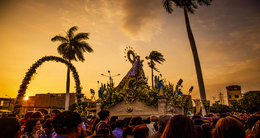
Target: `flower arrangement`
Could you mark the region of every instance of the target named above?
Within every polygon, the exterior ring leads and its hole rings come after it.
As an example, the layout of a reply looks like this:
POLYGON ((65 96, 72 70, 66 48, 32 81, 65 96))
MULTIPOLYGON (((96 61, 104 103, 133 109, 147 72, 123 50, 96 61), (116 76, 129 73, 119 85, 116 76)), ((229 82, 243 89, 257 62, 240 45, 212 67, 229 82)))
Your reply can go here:
MULTIPOLYGON (((158 90, 154 90, 150 89, 150 88, 145 81, 140 81, 136 80, 131 82, 122 89, 118 89, 114 88, 110 89, 106 89, 104 93, 103 92, 103 96, 101 104, 101 108, 103 108, 105 109, 113 106, 119 102, 124 100, 129 102, 130 103, 134 102, 137 99, 144 103, 144 105, 151 106, 156 106, 157 104, 157 100, 155 97, 157 96, 158 92, 158 90), (112 91, 111 102, 110 104, 110 94, 112 91)), ((112 85, 111 85, 112 87, 114 86, 112 85)))
MULTIPOLYGON (((105 109, 113 106, 119 102, 123 101, 124 100, 129 103, 133 102, 137 99, 147 106, 155 106, 159 103, 156 97, 159 96, 159 89, 156 83, 155 88, 151 89, 148 85, 146 80, 145 77, 142 66, 143 66, 142 61, 138 60, 133 67, 128 73, 122 80, 116 88, 114 88, 114 84, 112 80, 111 84, 107 84, 107 87, 102 95, 102 97, 101 108, 105 109)), ((174 93, 174 85, 169 82, 166 85, 166 80, 162 80, 164 85, 163 92, 166 97, 168 101, 171 105, 180 107, 184 107, 186 99, 174 93)))
MULTIPOLYGON (((159 89, 157 87, 153 89, 150 88, 146 82, 142 81, 132 81, 131 83, 127 85, 122 89, 117 89, 113 87, 113 83, 112 81, 112 85, 107 85, 108 87, 110 86, 113 88, 107 88, 105 92, 103 94, 103 98, 101 103, 101 107, 102 109, 106 109, 111 107, 124 100, 129 102, 130 103, 134 102, 137 99, 147 106, 156 106, 158 103, 157 97, 159 93, 159 89), (110 103, 110 94, 112 91, 111 104, 110 103)), ((178 95, 179 94, 174 93, 174 88, 172 83, 168 82, 168 84, 167 85, 166 80, 164 80, 164 92, 166 97, 169 104, 169 105, 179 107, 184 107, 186 104, 187 97, 178 95)))
POLYGON ((171 97, 172 98, 168 100, 170 106, 183 107, 186 105, 186 100, 187 98, 183 96, 177 95, 179 94, 175 94, 171 97))

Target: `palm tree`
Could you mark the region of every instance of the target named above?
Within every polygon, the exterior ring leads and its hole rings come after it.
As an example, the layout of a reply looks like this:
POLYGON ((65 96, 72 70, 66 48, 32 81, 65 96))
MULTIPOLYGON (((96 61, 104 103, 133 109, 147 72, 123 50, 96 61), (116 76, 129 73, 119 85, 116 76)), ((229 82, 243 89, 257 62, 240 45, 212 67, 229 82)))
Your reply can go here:
MULTIPOLYGON (((79 33, 74 35, 74 32, 79 28, 76 26, 72 26, 66 33, 66 37, 65 37, 58 35, 57 35, 50 40, 54 42, 56 41, 60 41, 62 43, 58 46, 57 50, 60 55, 62 55, 62 57, 70 62, 74 60, 74 61, 78 61, 84 62, 85 60, 83 53, 84 52, 89 52, 89 53, 93 52, 93 50, 89 45, 89 44, 82 40, 86 40, 89 39, 88 36, 90 34, 86 33, 79 33)), ((70 71, 68 67, 67 72, 67 78, 66 89, 66 93, 65 110, 68 110, 69 108, 69 99, 70 81, 70 71)))
POLYGON ((197 3, 201 6, 203 5, 207 5, 208 6, 212 0, 163 0, 163 5, 166 10, 169 14, 173 12, 172 5, 173 2, 177 7, 183 8, 184 12, 186 26, 189 40, 193 55, 195 65, 197 76, 199 87, 201 99, 203 101, 207 100, 206 99, 206 97, 204 83, 201 68, 199 59, 195 42, 191 29, 187 12, 192 13, 194 13, 194 8, 196 9, 199 7, 195 4, 197 3))
POLYGON ((159 63, 160 64, 166 60, 164 59, 162 54, 157 51, 152 51, 149 55, 149 56, 144 57, 148 60, 150 60, 150 62, 148 62, 149 67, 151 68, 152 78, 152 89, 153 87, 153 70, 157 71, 158 72, 159 72, 157 68, 154 66, 156 65, 155 62, 159 63))

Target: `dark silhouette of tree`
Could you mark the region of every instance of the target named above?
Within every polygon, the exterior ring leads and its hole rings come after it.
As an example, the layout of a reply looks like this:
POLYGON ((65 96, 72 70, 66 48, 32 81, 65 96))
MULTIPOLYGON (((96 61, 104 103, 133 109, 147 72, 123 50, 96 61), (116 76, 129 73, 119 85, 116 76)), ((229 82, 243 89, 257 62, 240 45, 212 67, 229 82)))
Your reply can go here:
POLYGON ((214 101, 216 102, 211 105, 213 106, 210 106, 210 112, 217 113, 226 113, 231 111, 231 108, 230 107, 226 105, 220 104, 220 101, 214 101))
MULTIPOLYGON (((78 61, 84 62, 85 60, 83 53, 85 52, 89 52, 89 53, 93 52, 93 50, 89 45, 89 44, 82 40, 86 40, 90 38, 88 38, 89 33, 82 33, 74 34, 74 32, 78 30, 78 28, 77 26, 73 26, 66 32, 66 36, 64 37, 60 35, 57 35, 50 40, 54 42, 59 41, 62 43, 58 46, 57 50, 60 55, 62 55, 62 57, 70 62, 74 60, 74 61, 78 61)), ((66 95, 65 110, 68 110, 69 106, 69 100, 70 82, 70 71, 68 67, 67 72, 67 76, 66 91, 66 95)))
POLYGON ((197 76, 199 87, 201 99, 202 101, 206 100, 206 97, 204 83, 201 68, 199 59, 195 42, 190 25, 188 16, 188 12, 190 13, 194 13, 195 9, 199 8, 198 7, 197 4, 201 5, 199 6, 206 5, 210 5, 210 2, 213 0, 163 0, 163 5, 166 10, 168 13, 172 13, 173 12, 172 5, 174 4, 178 7, 183 9, 184 11, 185 20, 188 36, 193 55, 195 65, 197 76))
POLYGON ((242 98, 241 100, 240 98, 241 103, 246 111, 247 112, 252 113, 256 113, 254 112, 260 111, 260 91, 251 91, 244 93, 243 97, 242 98))
POLYGON ((244 113, 245 111, 244 107, 241 103, 241 100, 233 102, 230 103, 231 107, 231 110, 235 112, 237 112, 244 113))
POLYGON ((166 60, 164 59, 162 54, 157 51, 152 51, 149 55, 149 56, 144 57, 148 60, 149 60, 148 64, 151 69, 152 78, 151 76, 152 80, 152 89, 153 87, 153 77, 154 79, 153 74, 153 70, 157 71, 158 72, 160 71, 154 66, 156 65, 155 62, 159 63, 160 64, 166 60))

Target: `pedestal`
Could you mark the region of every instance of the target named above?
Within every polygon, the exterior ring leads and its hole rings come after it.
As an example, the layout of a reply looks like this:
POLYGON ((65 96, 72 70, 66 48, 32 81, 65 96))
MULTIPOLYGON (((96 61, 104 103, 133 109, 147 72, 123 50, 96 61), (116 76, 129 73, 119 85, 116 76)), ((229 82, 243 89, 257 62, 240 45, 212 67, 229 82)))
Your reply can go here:
POLYGON ((184 107, 175 107, 176 113, 179 114, 184 115, 184 107))
POLYGON ((102 100, 101 99, 97 99, 99 100, 96 100, 96 114, 101 111, 101 104, 102 100))
POLYGON ((166 108, 167 100, 165 96, 159 96, 155 98, 159 99, 158 100, 158 115, 160 116, 161 115, 165 115, 166 113, 166 108))

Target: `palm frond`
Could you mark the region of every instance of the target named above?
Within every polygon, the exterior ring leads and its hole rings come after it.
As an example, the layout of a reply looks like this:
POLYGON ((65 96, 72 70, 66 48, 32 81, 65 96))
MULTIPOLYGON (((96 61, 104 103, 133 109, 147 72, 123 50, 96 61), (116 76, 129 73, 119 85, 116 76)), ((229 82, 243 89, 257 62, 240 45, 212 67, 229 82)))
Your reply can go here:
POLYGON ((198 6, 197 5, 193 0, 190 5, 192 7, 195 9, 198 9, 198 6))
POLYGON ((173 11, 172 5, 172 1, 170 0, 163 0, 163 6, 168 13, 172 13, 173 11))
POLYGON ((191 6, 186 6, 188 12, 194 14, 194 10, 195 11, 191 6))
POLYGON ((197 2, 198 2, 200 6, 204 5, 208 6, 211 5, 212 0, 197 0, 197 2))
POLYGON ((157 72, 159 72, 159 71, 156 67, 152 68, 157 72))
POLYGON ((68 31, 67 34, 67 35, 70 40, 74 37, 74 32, 79 28, 76 26, 71 27, 68 31))
MULTIPOLYGON (((166 60, 164 59, 162 54, 160 52, 156 51, 152 51, 149 56, 149 60, 150 58, 151 60, 156 62, 160 64, 166 60)), ((154 65, 155 65, 155 64, 153 61, 154 65)))
POLYGON ((68 43, 63 43, 59 45, 57 49, 57 50, 60 55, 64 55, 62 54, 66 53, 66 48, 68 45, 68 43))
POLYGON ((148 62, 148 66, 151 68, 154 68, 154 64, 151 64, 151 62, 148 62))
POLYGON ((172 13, 173 9, 172 8, 172 3, 173 3, 178 7, 182 8, 186 8, 187 10, 187 12, 192 13, 194 13, 195 9, 199 8, 198 7, 197 4, 197 2, 200 6, 205 5, 209 6, 211 4, 212 0, 163 0, 163 6, 166 10, 168 13, 172 13))
POLYGON ((53 41, 60 41, 64 43, 60 44, 58 48, 57 49, 59 54, 61 54, 63 58, 71 61, 72 60, 78 61, 78 60, 83 62, 85 59, 83 53, 84 52, 93 52, 93 50, 89 45, 89 44, 81 40, 88 39, 89 39, 88 36, 90 34, 86 33, 79 33, 74 36, 74 32, 79 28, 77 26, 73 26, 65 33, 67 34, 66 38, 58 35, 51 39, 53 41))
POLYGON ((84 46, 85 51, 86 51, 90 53, 94 52, 94 51, 88 43, 84 42, 82 45, 83 48, 84 46))
MULTIPOLYGON (((83 52, 78 49, 75 49, 75 52, 77 53, 75 53, 78 60, 82 62, 86 61, 85 60, 84 55, 83 57, 83 52)), ((77 48, 78 48, 78 47, 77 46, 77 48)))
POLYGON ((158 58, 154 60, 156 62, 160 64, 162 64, 163 61, 164 63, 165 59, 163 58, 158 58))
POLYGON ((75 41, 75 46, 79 48, 79 50, 85 52, 89 52, 89 53, 93 52, 93 50, 89 44, 84 41, 78 42, 79 41, 75 41))
POLYGON ((57 41, 61 41, 62 43, 66 43, 70 41, 66 38, 62 36, 58 35, 57 35, 50 40, 54 42, 57 41))
POLYGON ((77 35, 73 38, 74 40, 79 42, 80 41, 90 39, 88 37, 89 33, 77 33, 79 34, 75 34, 77 35))
POLYGON ((76 52, 75 51, 72 47, 69 47, 66 54, 67 59, 72 60, 78 61, 77 60, 77 59, 75 55, 76 52))

